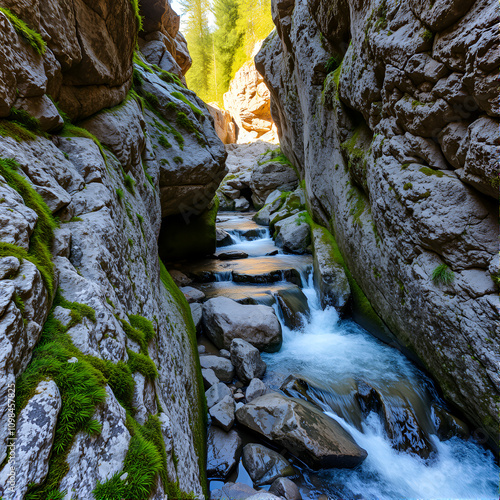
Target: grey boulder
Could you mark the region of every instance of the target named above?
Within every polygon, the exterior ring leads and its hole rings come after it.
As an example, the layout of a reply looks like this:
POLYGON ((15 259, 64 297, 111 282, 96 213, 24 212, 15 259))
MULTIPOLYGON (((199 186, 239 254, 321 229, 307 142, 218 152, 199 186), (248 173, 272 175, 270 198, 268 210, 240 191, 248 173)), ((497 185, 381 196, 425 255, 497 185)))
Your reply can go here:
POLYGON ((248 342, 242 339, 233 339, 230 347, 231 357, 231 361, 235 368, 236 374, 240 381, 247 385, 253 378, 261 378, 265 373, 267 367, 265 362, 261 358, 259 350, 248 342))
POLYGON ((290 462, 278 453, 262 445, 253 443, 246 445, 243 449, 242 461, 255 486, 260 486, 273 483, 276 478, 294 475, 296 473, 290 462))
POLYGON ((239 338, 244 339, 261 351, 270 352, 275 352, 280 349, 282 342, 282 335, 281 326, 272 307, 261 305, 243 305, 225 297, 217 297, 207 301, 204 305, 203 312, 203 324, 208 337, 219 348, 229 349, 233 338, 239 338))
POLYGON ((259 397, 265 394, 268 390, 266 385, 259 378, 255 378, 251 380, 251 381, 247 389, 245 394, 247 402, 250 402, 259 397))
POLYGON ((236 465, 240 457, 242 448, 242 440, 238 434, 234 429, 227 432, 213 426, 208 430, 207 447, 207 475, 211 478, 226 478, 236 465))
POLYGON ((232 396, 231 390, 225 383, 219 382, 206 391, 205 396, 206 396, 207 406, 210 409, 221 401, 227 396, 232 396))
POLYGON ((306 252, 311 241, 310 232, 310 226, 305 220, 304 216, 308 212, 300 212, 276 223, 274 227, 277 234, 275 241, 277 245, 285 250, 293 253, 302 254, 306 252))
POLYGON ((328 417, 311 405, 298 399, 290 398, 278 393, 270 393, 260 397, 245 405, 236 412, 238 423, 260 434, 279 445, 284 447, 313 469, 324 468, 352 468, 363 462, 367 455, 366 451, 358 446, 350 435, 334 420, 328 417))
POLYGON ((200 364, 203 369, 212 369, 218 379, 225 382, 231 382, 234 376, 234 368, 230 361, 222 357, 214 355, 204 355, 200 357, 200 364))
POLYGON ((270 487, 269 492, 285 499, 286 500, 302 500, 302 497, 300 493, 299 489, 296 484, 289 479, 284 477, 282 477, 275 480, 270 487))
POLYGON ((225 396, 222 400, 210 409, 209 413, 212 419, 212 423, 225 431, 229 431, 233 425, 235 420, 235 404, 234 399, 230 396, 225 396))

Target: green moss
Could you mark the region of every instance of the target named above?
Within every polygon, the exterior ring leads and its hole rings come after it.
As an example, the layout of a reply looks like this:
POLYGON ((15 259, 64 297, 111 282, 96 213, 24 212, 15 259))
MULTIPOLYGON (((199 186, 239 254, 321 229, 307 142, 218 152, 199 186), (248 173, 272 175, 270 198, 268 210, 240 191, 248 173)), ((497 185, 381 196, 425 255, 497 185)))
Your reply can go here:
POLYGON ((143 21, 140 12, 139 0, 130 0, 131 5, 135 16, 137 21, 137 32, 141 31, 143 27, 143 21))
POLYGON ((431 192, 428 190, 425 191, 427 192, 417 195, 417 201, 418 201, 429 198, 431 196, 431 192))
POLYGON ((431 277, 432 281, 436 284, 442 284, 446 285, 450 284, 454 281, 455 277, 454 273, 449 268, 446 264, 443 263, 437 266, 434 270, 431 277))
POLYGON ((159 144, 167 149, 172 147, 172 146, 168 140, 167 140, 165 136, 161 136, 158 140, 159 144))
POLYGON ((161 260, 160 261, 160 278, 162 283, 173 298, 178 309, 182 316, 190 345, 192 358, 194 360, 197 378, 197 383, 195 389, 198 403, 194 417, 191 421, 192 428, 195 441, 195 447, 198 458, 200 474, 200 480, 205 497, 208 498, 207 482, 206 475, 206 444, 207 408, 204 387, 199 358, 196 336, 196 328, 193 321, 190 307, 184 295, 177 286, 171 277, 161 260))
POLYGON ((329 74, 333 72, 338 68, 339 68, 342 62, 342 60, 334 56, 331 56, 327 61, 325 65, 325 70, 326 74, 329 74))
POLYGON ((131 324, 135 329, 139 330, 143 333, 144 337, 147 342, 151 341, 155 337, 156 333, 153 323, 146 318, 142 316, 138 315, 129 315, 128 318, 131 324))
POLYGON ((158 374, 156 367, 154 363, 149 356, 141 353, 136 353, 128 349, 127 352, 129 357, 128 364, 130 369, 132 373, 137 372, 141 373, 145 377, 150 380, 157 378, 158 374))
POLYGON ((426 41, 430 41, 432 40, 434 35, 433 34, 430 30, 426 29, 425 29, 422 35, 423 40, 426 41))
POLYGON ((160 122, 156 119, 154 119, 154 125, 159 131, 173 134, 175 139, 179 145, 180 149, 183 150, 184 148, 184 137, 173 127, 169 124, 165 122, 164 118, 157 114, 157 115, 162 121, 160 122))
POLYGON ((134 188, 135 186, 135 181, 130 175, 126 174, 124 176, 124 183, 127 190, 132 194, 136 193, 134 188))
POLYGON ((183 164, 183 158, 179 156, 177 156, 173 158, 174 162, 179 165, 182 164, 183 164))
POLYGON ((144 82, 144 80, 141 73, 140 72, 137 68, 134 68, 133 73, 133 80, 134 86, 142 86, 144 82))
POLYGON ((25 307, 25 306, 24 302, 20 296, 15 293, 13 297, 13 300, 15 305, 19 310, 20 311, 22 316, 24 317, 25 307))
POLYGON ((0 11, 4 14, 13 26, 16 32, 24 38, 37 54, 42 55, 46 52, 46 43, 40 34, 32 29, 28 27, 26 23, 17 17, 9 10, 0 6, 0 11))
POLYGON ((117 196, 119 202, 121 202, 124 196, 124 193, 122 189, 118 188, 116 188, 116 192, 117 196))
POLYGON ((145 63, 137 53, 138 52, 134 52, 133 59, 133 63, 139 66, 144 70, 147 72, 152 73, 154 73, 150 66, 145 63))
POLYGON ((206 142, 192 121, 188 118, 186 114, 182 112, 178 112, 176 120, 176 123, 190 133, 192 133, 196 136, 197 140, 200 145, 205 145, 206 142))
POLYGON ((27 259, 36 265, 41 274, 50 295, 52 296, 54 291, 54 277, 51 250, 54 232, 57 227, 57 223, 54 219, 50 210, 41 197, 34 189, 27 179, 18 173, 19 165, 15 160, 9 159, 0 159, 0 173, 4 178, 9 186, 16 190, 21 196, 27 206, 36 212, 38 219, 30 239, 30 246, 28 252, 21 248, 7 243, 0 243, 0 256, 12 255, 22 259, 27 259))
POLYGON ((90 139, 97 145, 100 151, 106 165, 107 165, 107 158, 103 147, 101 143, 92 133, 85 129, 77 126, 70 123, 66 122, 60 134, 63 137, 81 137, 85 138, 90 139))
POLYGON ((32 116, 25 110, 12 108, 9 116, 9 120, 11 120, 21 125, 26 129, 36 134, 41 134, 41 127, 40 123, 38 119, 32 116))
POLYGON ((404 184, 403 188, 404 190, 408 190, 412 188, 413 186, 411 182, 408 182, 404 184))
POLYGON ((380 5, 379 5, 376 13, 377 19, 374 26, 375 31, 379 32, 382 29, 386 29, 387 27, 387 5, 385 0, 383 0, 380 5))
POLYGON ((191 102, 182 94, 179 92, 172 92, 172 96, 177 98, 181 100, 190 107, 194 114, 200 117, 204 117, 204 113, 197 107, 191 102))
POLYGON ((93 309, 86 305, 68 302, 57 293, 53 307, 60 305, 71 309, 71 322, 65 327, 55 318, 51 312, 43 328, 40 340, 33 353, 32 360, 25 371, 16 381, 16 412, 19 413, 33 395, 40 380, 53 379, 57 385, 61 394, 62 407, 57 422, 47 477, 40 485, 29 487, 26 499, 49 499, 52 491, 58 491, 60 482, 69 469, 66 458, 77 433, 83 431, 94 435, 100 431, 100 426, 92 418, 97 406, 103 403, 106 397, 105 385, 107 380, 72 343, 68 330, 80 322, 84 316, 92 320, 95 316, 93 309), (71 357, 79 358, 77 363, 67 363, 71 357))
POLYGON ((437 178, 441 178, 445 175, 444 174, 441 170, 437 170, 427 167, 424 166, 419 169, 420 172, 428 176, 432 176, 433 175, 439 177, 437 178))
POLYGON ((178 76, 172 73, 165 71, 161 70, 160 73, 160 79, 168 83, 170 83, 178 85, 184 88, 186 88, 185 87, 182 82, 178 76))
POLYGON ((412 103, 412 108, 415 108, 419 106, 423 106, 425 104, 417 100, 413 100, 412 103))
POLYGON ((152 106, 153 108, 157 109, 160 105, 159 100, 157 96, 149 92, 144 92, 144 96, 148 104, 152 106))
POLYGON ((36 139, 36 135, 25 127, 17 122, 5 120, 0 120, 0 136, 5 137, 9 137, 13 138, 17 142, 21 142, 36 139))

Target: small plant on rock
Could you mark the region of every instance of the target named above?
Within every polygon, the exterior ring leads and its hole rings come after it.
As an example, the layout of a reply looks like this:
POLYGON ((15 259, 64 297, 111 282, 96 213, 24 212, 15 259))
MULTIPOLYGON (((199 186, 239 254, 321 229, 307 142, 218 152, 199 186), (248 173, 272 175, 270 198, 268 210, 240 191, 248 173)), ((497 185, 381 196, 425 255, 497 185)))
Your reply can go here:
POLYGON ((432 274, 432 280, 435 284, 439 284, 439 283, 447 285, 452 283, 454 281, 455 277, 454 273, 449 268, 446 264, 441 264, 435 268, 432 274))

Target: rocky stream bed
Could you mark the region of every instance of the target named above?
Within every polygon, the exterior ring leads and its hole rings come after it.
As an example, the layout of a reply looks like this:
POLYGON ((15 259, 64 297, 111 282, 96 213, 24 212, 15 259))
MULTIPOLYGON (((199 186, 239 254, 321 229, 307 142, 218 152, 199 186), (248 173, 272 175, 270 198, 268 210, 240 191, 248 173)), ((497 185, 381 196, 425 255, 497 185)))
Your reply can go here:
POLYGON ((302 255, 287 253, 275 245, 268 228, 253 221, 254 213, 223 212, 217 218, 219 247, 213 258, 181 265, 172 274, 189 300, 199 335, 199 351, 211 424, 208 433, 208 474, 212 499, 275 498, 297 499, 340 498, 378 499, 387 498, 495 498, 498 472, 493 455, 473 440, 465 423, 452 414, 430 378, 396 348, 374 337, 345 314, 332 306, 323 307, 313 270, 313 258, 307 251, 302 255))

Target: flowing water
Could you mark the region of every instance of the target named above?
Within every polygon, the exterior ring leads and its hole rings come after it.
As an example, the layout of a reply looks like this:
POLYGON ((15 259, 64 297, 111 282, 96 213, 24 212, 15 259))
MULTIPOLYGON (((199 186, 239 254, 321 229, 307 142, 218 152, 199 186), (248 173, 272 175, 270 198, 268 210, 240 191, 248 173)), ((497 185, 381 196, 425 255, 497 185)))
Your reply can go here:
POLYGON ((231 234, 234 244, 218 250, 247 252, 249 258, 225 263, 223 273, 219 263, 207 262, 200 267, 216 267, 215 283, 205 283, 204 290, 208 296, 224 295, 234 299, 273 304, 283 326, 283 344, 279 353, 262 355, 268 366, 265 382, 276 391, 290 375, 307 381, 309 388, 307 395, 331 417, 339 422, 368 453, 367 459, 357 469, 335 469, 312 471, 302 466, 298 483, 305 498, 317 498, 322 492, 331 498, 352 499, 497 499, 499 470, 491 453, 472 441, 454 437, 445 441, 438 439, 432 412, 432 406, 444 407, 431 381, 399 351, 381 342, 351 320, 341 318, 334 308, 322 308, 313 283, 311 257, 288 255, 265 256, 276 249, 267 229, 255 226, 247 214, 221 214, 219 225, 231 234), (396 416, 397 424, 405 431, 418 438, 417 426, 429 452, 425 459, 416 454, 395 450, 394 439, 390 439, 379 413, 360 410, 356 392, 360 380, 377 390, 389 413, 396 416), (273 296, 278 290, 295 289, 301 285, 310 312, 299 329, 291 329, 285 326, 283 315, 273 296), (294 268, 300 276, 299 283, 284 272, 287 281, 281 281, 275 276, 272 283, 262 283, 259 272, 264 275, 271 269, 270 260, 275 263, 274 267, 294 268), (252 283, 243 282, 245 272, 249 272, 252 283))

